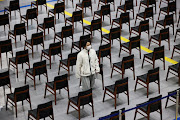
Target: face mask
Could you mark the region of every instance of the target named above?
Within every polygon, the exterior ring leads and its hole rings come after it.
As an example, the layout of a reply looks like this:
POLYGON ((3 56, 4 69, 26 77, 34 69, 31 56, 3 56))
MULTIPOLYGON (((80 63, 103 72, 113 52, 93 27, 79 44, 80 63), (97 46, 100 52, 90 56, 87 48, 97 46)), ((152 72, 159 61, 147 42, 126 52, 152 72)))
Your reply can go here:
POLYGON ((88 50, 90 50, 91 49, 91 45, 90 45, 85 48, 88 50))

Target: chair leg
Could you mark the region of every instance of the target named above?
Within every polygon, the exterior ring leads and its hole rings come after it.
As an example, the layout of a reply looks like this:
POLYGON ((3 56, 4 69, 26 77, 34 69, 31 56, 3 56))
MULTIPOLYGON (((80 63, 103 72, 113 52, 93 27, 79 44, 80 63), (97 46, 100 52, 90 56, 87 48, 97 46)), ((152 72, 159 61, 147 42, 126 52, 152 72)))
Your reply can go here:
POLYGON ((16 117, 17 119, 17 103, 15 101, 15 105, 16 117))
POLYGON ((161 9, 158 16, 158 20, 159 20, 161 11, 161 9))
POLYGON ((114 65, 113 64, 111 75, 111 79, 112 77, 113 72, 114 68, 114 65))
POLYGON ((175 48, 174 46, 172 53, 171 60, 173 58, 175 50, 175 48))
POLYGON ((138 77, 136 80, 134 91, 136 91, 138 81, 138 77))
POLYGON ((149 44, 148 48, 149 50, 150 46, 152 38, 149 39, 149 44))
POLYGON ((169 97, 167 97, 166 104, 165 103, 165 108, 167 108, 169 97))
POLYGON ((35 76, 33 77, 34 85, 34 90, 36 90, 36 85, 35 80, 35 76))
POLYGON ((148 99, 149 91, 149 82, 147 85, 147 97, 148 99))
POLYGON ((168 66, 167 76, 166 77, 166 81, 167 81, 170 69, 168 66))
POLYGON ((103 103, 105 99, 106 90, 105 88, 103 98, 103 103))
POLYGON ((144 56, 142 64, 142 68, 143 68, 144 60, 145 62, 145 58, 144 56))
POLYGON ((92 108, 93 118, 94 116, 94 105, 92 101, 92 108))
POLYGON ((135 111, 135 113, 134 120, 136 119, 137 112, 137 108, 135 111))
POLYGON ((123 46, 120 46, 119 56, 119 58, 121 53, 122 47, 123 46))
POLYGON ((175 38, 174 37, 174 41, 175 43, 176 39, 178 31, 176 31, 175 38))
POLYGON ((154 31, 155 34, 156 31, 157 23, 156 23, 154 31))
POLYGON ((67 115, 69 111, 70 101, 68 101, 67 113, 67 115))
POLYGON ((115 100, 115 110, 116 108, 116 103, 117 97, 116 99, 116 94, 114 94, 115 100))
POLYGON ((60 73, 61 62, 59 65, 58 76, 60 73))
POLYGON ((56 90, 54 91, 55 93, 54 95, 55 99, 55 106, 56 104, 56 90))
POLYGON ((46 95, 47 85, 46 83, 45 90, 44 98, 46 98, 46 95))
POLYGON ((80 106, 78 106, 78 112, 79 120, 80 120, 80 106))
POLYGON ((158 91, 160 95, 160 81, 158 81, 158 91))

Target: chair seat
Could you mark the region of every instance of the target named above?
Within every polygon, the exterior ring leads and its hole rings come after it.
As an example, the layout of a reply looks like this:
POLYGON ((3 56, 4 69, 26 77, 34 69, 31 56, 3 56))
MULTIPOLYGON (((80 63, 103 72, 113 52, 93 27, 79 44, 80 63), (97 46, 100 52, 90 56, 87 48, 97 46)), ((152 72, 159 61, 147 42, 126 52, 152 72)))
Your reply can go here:
POLYGON ((78 42, 73 42, 73 46, 74 45, 79 48, 80 46, 79 45, 80 41, 76 41, 78 42))
POLYGON ((175 48, 180 50, 180 44, 174 46, 175 48))
MULTIPOLYGON (((138 109, 140 109, 147 113, 148 107, 148 105, 144 106, 143 106, 138 109)), ((143 104, 145 104, 144 102, 143 104)))
POLYGON ((125 6, 126 5, 120 5, 122 6, 118 6, 118 9, 124 10, 125 6))
POLYGON ((161 21, 157 21, 157 24, 159 24, 163 26, 164 26, 164 20, 159 20, 161 21))
POLYGON ((84 26, 84 28, 90 31, 91 29, 91 25, 87 25, 89 26, 84 26))
POLYGON ((120 18, 116 18, 118 19, 113 19, 114 22, 119 23, 120 22, 120 18))
POLYGON ((97 11, 94 12, 94 13, 100 16, 101 12, 101 10, 97 11))
POLYGON ((29 74, 33 75, 33 68, 29 68, 31 69, 26 69, 28 73, 31 73, 29 74))
POLYGON ((63 63, 64 65, 68 65, 68 59, 63 59, 65 60, 60 60, 62 64, 63 63))
POLYGON ((70 98, 70 102, 71 101, 77 105, 78 105, 78 96, 70 98))
POLYGON ((142 75, 136 77, 142 81, 146 82, 147 78, 147 74, 142 75))
POLYGON ((58 35, 57 36, 61 38, 61 34, 63 33, 59 32, 58 32, 54 34, 58 35))
POLYGON ((142 18, 144 18, 145 12, 141 12, 143 13, 139 13, 138 16, 142 18))
POLYGON ((55 81, 46 83, 47 85, 48 86, 53 89, 54 89, 54 82, 55 81))
POLYGON ((69 21, 72 22, 72 17, 68 17, 68 18, 65 19, 69 21))
POLYGON ((102 36, 107 39, 109 39, 110 38, 110 34, 103 34, 102 36))
POLYGON ((144 0, 139 3, 146 5, 147 5, 147 0, 144 0))
POLYGON ((169 66, 169 68, 173 70, 174 71, 178 72, 179 64, 178 62, 177 64, 169 66))
POLYGON ((43 28, 43 24, 38 24, 38 28, 39 27, 43 28))
POLYGON ((159 40, 160 34, 157 34, 150 37, 154 38, 152 39, 159 40))
POLYGON ((14 64, 16 61, 16 57, 12 57, 14 58, 10 58, 10 62, 11 60, 14 64))
POLYGON ((132 30, 137 31, 139 31, 139 26, 134 26, 136 27, 132 27, 132 30))
POLYGON ((41 51, 43 51, 43 53, 44 53, 48 55, 49 55, 49 49, 45 49, 41 51))
POLYGON ((30 110, 27 112, 35 118, 37 118, 37 109, 32 109, 34 110, 30 110))
POLYGON ((114 91, 115 85, 112 85, 104 87, 110 91, 110 92, 114 93, 114 91))
POLYGON ((31 39, 29 40, 25 40, 26 43, 31 44, 31 39))
POLYGON ((9 7, 7 6, 3 8, 6 10, 9 10, 9 7))
POLYGON ((164 8, 160 8, 160 12, 161 11, 167 12, 168 11, 168 7, 162 7, 164 8))
POLYGON ((122 62, 116 62, 118 63, 114 63, 113 65, 119 68, 123 67, 122 66, 122 62))
POLYGON ((36 6, 37 2, 38 1, 32 1, 31 4, 35 4, 36 6))
POLYGON ((75 4, 78 6, 82 8, 82 3, 77 3, 79 4, 75 4))
POLYGON ((121 45, 126 48, 129 48, 129 44, 130 46, 129 42, 125 43, 122 43, 121 45))
POLYGON ((7 94, 7 97, 13 101, 14 101, 14 93, 10 93, 12 94, 7 94))
POLYGON ((9 33, 14 34, 14 30, 10 30, 9 33))
POLYGON ((26 19, 26 15, 22 15, 21 17, 25 19, 26 19))
POLYGON ((144 56, 150 59, 154 58, 153 57, 153 53, 147 53, 149 54, 145 54, 144 56))
POLYGON ((180 29, 177 29, 177 32, 180 32, 180 29))
POLYGON ((105 0, 101 0, 99 1, 105 3, 105 0))
POLYGON ((54 9, 49 9, 49 12, 54 13, 54 9))

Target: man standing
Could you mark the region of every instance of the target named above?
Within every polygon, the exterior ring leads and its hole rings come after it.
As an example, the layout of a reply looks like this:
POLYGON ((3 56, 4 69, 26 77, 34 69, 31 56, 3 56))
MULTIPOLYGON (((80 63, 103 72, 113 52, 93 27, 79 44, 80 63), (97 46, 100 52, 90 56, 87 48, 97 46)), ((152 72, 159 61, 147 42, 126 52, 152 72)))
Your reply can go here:
POLYGON ((76 67, 76 76, 79 80, 80 78, 82 82, 82 90, 84 91, 89 89, 92 88, 95 82, 96 73, 100 72, 99 64, 97 54, 96 56, 96 52, 93 48, 92 50, 91 43, 88 41, 87 40, 84 44, 84 49, 79 52, 77 56, 76 67))

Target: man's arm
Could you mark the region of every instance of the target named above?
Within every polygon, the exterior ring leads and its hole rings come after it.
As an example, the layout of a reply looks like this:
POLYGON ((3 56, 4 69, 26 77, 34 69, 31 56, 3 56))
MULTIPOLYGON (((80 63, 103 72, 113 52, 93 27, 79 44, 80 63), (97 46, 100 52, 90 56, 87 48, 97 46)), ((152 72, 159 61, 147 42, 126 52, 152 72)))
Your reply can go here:
POLYGON ((77 57, 76 66, 76 77, 79 79, 81 75, 81 70, 82 62, 82 58, 80 54, 80 52, 77 57))
POLYGON ((96 71, 94 72, 99 73, 100 72, 99 61, 99 60, 96 54, 96 50, 94 54, 95 54, 95 69, 96 71))

